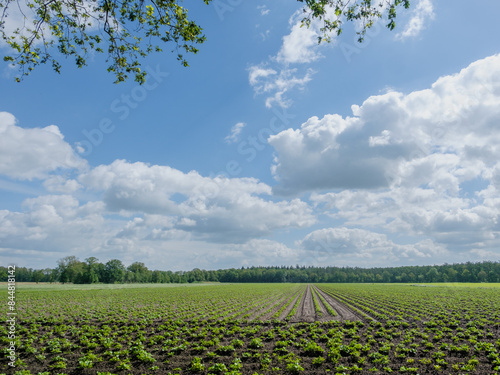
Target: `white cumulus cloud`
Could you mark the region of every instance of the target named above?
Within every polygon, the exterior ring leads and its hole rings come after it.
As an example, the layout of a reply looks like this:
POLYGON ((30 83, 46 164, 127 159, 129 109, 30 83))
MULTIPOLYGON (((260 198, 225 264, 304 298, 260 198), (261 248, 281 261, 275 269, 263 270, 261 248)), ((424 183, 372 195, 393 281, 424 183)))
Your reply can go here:
POLYGON ((233 143, 238 142, 240 133, 246 125, 245 123, 241 122, 239 122, 232 127, 229 135, 225 137, 225 142, 229 144, 233 143))
POLYGON ((293 89, 297 89, 301 90, 305 88, 306 84, 312 79, 313 71, 312 69, 307 69, 305 73, 299 73, 303 75, 298 75, 298 69, 291 69, 285 68, 280 70, 279 74, 275 69, 267 69, 257 66, 252 66, 249 70, 249 81, 254 90, 258 94, 266 94, 268 95, 265 102, 266 108, 271 108, 275 104, 283 108, 288 108, 292 101, 286 97, 286 94, 293 89))
POLYGON ((306 227, 312 225, 315 221, 311 208, 304 202, 298 199, 275 202, 269 199, 271 194, 271 187, 252 178, 235 178, 231 179, 219 177, 211 178, 202 176, 196 172, 185 173, 166 166, 150 165, 142 163, 130 163, 118 160, 109 165, 102 165, 80 176, 80 183, 95 190, 102 192, 103 199, 109 211, 135 214, 153 214, 168 215, 178 217, 173 229, 185 231, 205 240, 219 242, 244 242, 254 237, 260 237, 270 234, 276 229, 292 227, 306 227))
POLYGON ((322 57, 322 56, 319 52, 318 39, 320 26, 318 21, 312 21, 309 27, 302 26, 301 22, 303 15, 303 11, 298 11, 290 18, 290 25, 291 29, 289 34, 284 36, 281 48, 276 57, 277 62, 286 64, 303 63, 310 63, 322 57))
POLYGON ((409 245, 401 245, 389 240, 385 234, 377 233, 362 229, 354 228, 338 227, 340 228, 327 228, 318 230, 309 234, 303 239, 297 242, 297 246, 309 252, 319 260, 331 264, 354 264, 369 266, 379 266, 389 264, 400 264, 403 262, 421 262, 427 258, 431 259, 442 258, 450 253, 442 246, 437 245, 428 240, 409 245))
POLYGON ((17 126, 15 117, 11 114, 6 112, 0 112, 0 173, 11 178, 23 180, 42 179, 47 177, 49 173, 61 169, 81 169, 86 167, 86 161, 78 157, 70 145, 66 142, 58 127, 53 124, 43 128, 24 128, 17 126))
POLYGON ((431 0, 420 0, 417 4, 414 9, 411 13, 411 17, 407 24, 402 32, 396 34, 396 38, 403 40, 409 38, 415 37, 419 35, 425 27, 428 21, 434 19, 435 16, 433 4, 431 0))
POLYGON ((253 89, 257 95, 266 95, 265 104, 267 108, 271 108, 276 105, 283 108, 289 107, 292 102, 288 95, 294 90, 302 90, 306 87, 307 83, 311 81, 314 70, 309 67, 297 67, 297 64, 304 65, 312 63, 322 57, 319 51, 318 39, 320 24, 317 20, 312 21, 310 27, 301 27, 301 22, 303 14, 301 9, 292 15, 289 20, 290 30, 288 34, 283 37, 283 41, 279 51, 267 61, 249 68, 249 82, 253 89))
POLYGON ((460 183, 475 177, 478 164, 490 165, 500 157, 500 135, 495 131, 500 117, 500 56, 496 55, 471 64, 456 75, 443 77, 436 81, 430 89, 413 92, 407 95, 395 92, 370 97, 360 106, 353 106, 353 116, 326 115, 322 118, 312 117, 297 129, 288 129, 269 138, 269 142, 275 149, 277 153, 272 170, 279 183, 275 190, 283 194, 310 190, 368 188, 387 188, 396 180, 404 183, 410 179, 429 178, 430 170, 448 170, 435 177, 432 183, 458 190, 460 183), (444 163, 449 165, 437 168, 444 163))
POLYGON ((457 74, 439 78, 429 89, 416 91, 406 95, 395 92, 370 97, 361 106, 353 106, 353 116, 326 115, 322 118, 312 117, 298 129, 288 129, 270 138, 269 142, 277 152, 272 170, 279 184, 272 189, 279 193, 292 195, 307 192, 317 214, 324 213, 343 227, 315 231, 299 243, 300 247, 319 251, 318 258, 328 247, 328 253, 345 252, 360 257, 370 257, 371 251, 362 249, 385 249, 397 259, 418 259, 419 253, 431 255, 422 244, 428 244, 430 249, 453 251, 455 261, 467 261, 481 255, 480 259, 491 260, 499 256, 500 236, 500 162, 500 135, 497 128, 500 118, 500 54, 474 62, 457 74), (396 239, 404 233, 405 245, 399 245, 396 239), (373 242, 363 244, 365 237, 373 242))

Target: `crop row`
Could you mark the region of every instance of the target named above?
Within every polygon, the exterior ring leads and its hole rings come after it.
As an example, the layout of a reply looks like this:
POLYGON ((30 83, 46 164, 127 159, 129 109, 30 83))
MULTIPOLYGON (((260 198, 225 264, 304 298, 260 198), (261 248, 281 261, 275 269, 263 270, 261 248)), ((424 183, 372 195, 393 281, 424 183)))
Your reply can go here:
MULTIPOLYGON (((297 373, 368 374, 372 373, 493 374, 500 372, 500 289, 484 289, 431 287, 329 284, 306 285, 290 284, 235 284, 164 288, 59 291, 55 293, 20 290, 17 295, 18 317, 16 348, 17 357, 15 373, 9 368, 5 359, 0 360, 0 373, 23 375, 30 374, 56 375, 61 374, 134 374, 291 374, 297 373), (297 322, 304 299, 309 297, 316 313, 328 311, 329 317, 322 316, 322 322, 297 322), (332 298, 358 315, 360 320, 344 320, 329 303, 332 298)), ((5 323, 0 328, 2 347, 7 347, 7 327, 5 323)))

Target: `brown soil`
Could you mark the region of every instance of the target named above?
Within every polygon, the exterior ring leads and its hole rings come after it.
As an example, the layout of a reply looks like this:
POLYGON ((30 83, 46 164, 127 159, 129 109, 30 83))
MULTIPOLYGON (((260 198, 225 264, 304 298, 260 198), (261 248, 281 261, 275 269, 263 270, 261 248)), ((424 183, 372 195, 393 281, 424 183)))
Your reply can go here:
MULTIPOLYGON (((245 319, 252 320, 251 318, 258 314, 261 310, 262 309, 260 305, 257 305, 248 311, 244 312, 243 311, 232 316, 233 319, 241 319, 242 317, 242 315, 250 314, 248 318, 245 319)), ((244 309, 245 308, 241 309, 244 310, 244 309)))
MULTIPOLYGON (((52 375, 62 373, 70 375, 95 375, 99 372, 130 375, 179 373, 189 375, 213 373, 209 368, 215 364, 224 364, 228 370, 235 358, 241 358, 243 367, 238 371, 244 375, 258 374, 291 375, 286 369, 286 362, 277 356, 277 341, 291 340, 282 356, 291 353, 299 359, 304 371, 300 371, 300 375, 330 374, 347 372, 337 366, 352 367, 359 358, 343 354, 338 363, 333 363, 327 355, 331 347, 328 340, 320 337, 340 330, 344 332, 338 345, 346 346, 353 344, 369 345, 372 349, 360 355, 366 360, 359 375, 370 375, 372 366, 378 368, 380 374, 388 374, 383 366, 389 367, 392 374, 400 374, 403 366, 409 367, 408 359, 413 359, 412 367, 416 367, 419 374, 438 374, 434 367, 435 361, 427 365, 420 360, 430 358, 442 343, 457 346, 466 345, 471 346, 469 339, 464 338, 457 341, 450 335, 446 335, 438 342, 433 342, 434 348, 429 350, 428 345, 431 340, 423 339, 430 331, 421 321, 410 321, 407 327, 396 327, 382 322, 375 324, 366 318, 364 324, 350 324, 342 320, 361 320, 356 314, 343 303, 317 288, 318 292, 338 313, 335 321, 312 323, 269 322, 207 321, 156 320, 146 326, 139 328, 142 322, 136 320, 112 322, 102 319, 96 319, 91 322, 71 321, 19 321, 20 341, 26 344, 16 349, 16 355, 26 365, 10 368, 6 357, 0 358, 0 373, 12 375, 24 368, 34 374, 47 371, 52 375), (305 353, 301 344, 304 340, 315 342, 324 349, 325 362, 320 365, 313 364, 314 358, 305 353), (131 370, 118 370, 118 362, 111 361, 110 350, 117 354, 121 351, 113 346, 119 343, 130 353, 119 354, 120 360, 130 359, 131 370), (143 343, 147 352, 155 359, 155 363, 146 363, 133 354, 131 349, 138 339, 143 343), (389 363, 385 365, 374 363, 369 354, 379 352, 388 341, 394 344, 387 355, 389 363), (114 343, 111 349, 103 347, 100 343, 100 333, 105 325, 114 327, 118 335, 109 335, 114 343), (97 361, 92 369, 82 369, 79 360, 88 353, 93 353, 103 360, 97 361), (416 352, 403 358, 396 349, 399 344, 409 347, 406 337, 409 333, 412 338, 412 345, 416 344, 416 352), (49 340, 64 338, 72 344, 71 348, 61 348, 62 352, 52 351, 49 340), (71 327, 81 328, 83 324, 93 326, 86 334, 87 343, 83 343, 80 334, 72 333, 71 327), (191 364, 194 357, 199 357, 206 369, 198 373, 191 370, 191 364), (243 346, 236 346, 228 353, 221 353, 218 349, 232 345, 234 340, 242 340, 243 346), (37 330, 37 338, 29 344, 23 339, 33 328, 37 330), (54 369, 58 356, 65 359, 66 369, 54 369), (254 349, 251 344, 254 339, 260 339, 262 346, 254 349), (270 363, 263 367, 263 358, 270 358, 270 363), (36 349, 36 353, 26 351, 28 346, 36 349), (173 351, 182 343, 185 349, 173 351), (99 343, 97 347, 90 347, 94 342, 99 343), (157 370, 151 370, 152 366, 158 366, 157 370), (353 329, 353 335, 346 334, 353 329)), ((477 353, 473 348, 465 354, 454 354, 446 349, 444 359, 449 365, 441 373, 451 373, 451 366, 455 364, 465 365, 469 360, 477 358, 479 364, 473 373, 477 375, 489 375, 495 373, 484 349, 477 353)), ((310 285, 303 294, 297 312, 298 318, 315 319, 314 306, 310 285)), ((500 326, 492 321, 484 327, 484 332, 491 332, 491 337, 487 338, 481 333, 481 340, 494 345, 500 334, 500 326)), ((290 298, 294 300, 291 306, 298 300, 300 294, 290 298)), ((461 327, 465 327, 469 320, 462 320, 461 327)))
POLYGON ((274 307, 272 311, 266 314, 259 318, 261 320, 266 320, 271 319, 271 318, 283 305, 287 303, 289 299, 287 298, 282 298, 274 307))
POLYGON ((353 311, 343 303, 326 293, 319 289, 316 289, 322 296, 330 306, 332 306, 339 316, 335 317, 339 320, 348 320, 352 321, 359 320, 363 320, 363 318, 353 311))
POLYGON ((288 315, 290 313, 301 294, 300 291, 289 305, 281 314, 279 317, 279 320, 285 320, 285 319, 288 315))
POLYGON ((300 304, 297 310, 297 314, 292 318, 292 322, 312 322, 316 321, 316 316, 312 294, 310 285, 308 285, 300 304))
MULTIPOLYGON (((335 320, 339 320, 339 315, 337 314, 332 316, 328 311, 328 310, 323 302, 320 298, 316 297, 319 304, 319 306, 321 310, 321 315, 316 315, 316 321, 324 321, 335 320)), ((320 290, 316 287, 314 286, 312 287, 316 293, 316 294, 320 294, 320 290)), ((320 295, 323 296, 323 294, 320 295)))
POLYGON ((271 316, 281 307, 284 302, 284 297, 280 296, 273 300, 271 304, 263 309, 259 306, 257 310, 253 311, 252 315, 250 316, 249 320, 265 320, 269 318, 271 316), (274 305, 274 307, 270 314, 268 313, 259 317, 258 316, 264 311, 262 310, 266 310, 272 306, 270 305, 274 305))
MULTIPOLYGON (((325 341, 313 339, 309 323, 302 322, 297 323, 232 323, 216 322, 203 337, 190 337, 188 330, 178 329, 176 335, 187 346, 185 350, 169 354, 169 350, 163 350, 164 341, 156 344, 146 345, 146 350, 157 360, 153 363, 140 362, 134 355, 123 356, 131 359, 131 370, 121 371, 117 369, 118 363, 110 361, 105 348, 98 347, 90 351, 100 356, 104 360, 96 362, 92 369, 81 369, 78 361, 89 349, 83 348, 70 351, 65 349, 62 353, 52 353, 48 350, 44 352, 46 359, 42 361, 37 359, 31 354, 21 351, 17 354, 26 364, 25 368, 30 370, 32 374, 47 371, 51 374, 65 373, 69 375, 96 375, 98 371, 106 373, 139 375, 152 373, 151 366, 158 366, 157 374, 180 373, 188 375, 211 373, 207 369, 216 363, 224 364, 228 370, 235 357, 242 359, 243 368, 239 370, 242 375, 261 374, 290 375, 286 369, 286 362, 278 360, 274 355, 277 341, 283 340, 279 335, 280 331, 286 331, 293 326, 296 333, 303 330, 294 340, 298 342, 315 340, 325 351, 324 358, 329 349, 325 341), (226 354, 217 351, 218 346, 229 346, 236 339, 242 340, 245 344, 226 354), (193 357, 199 357, 206 368, 201 372, 194 372, 190 370, 193 357), (57 370, 52 368, 55 356, 61 356, 66 359, 67 369, 57 370), (196 349, 202 341, 210 340, 220 336, 220 343, 207 346, 200 351, 196 349), (251 349, 250 342, 255 338, 260 338, 263 345, 260 349, 251 349), (228 333, 223 336, 212 331, 218 327, 224 327, 228 333), (265 356, 271 359, 271 363, 265 370, 261 360, 265 356), (251 334, 242 332, 247 329, 254 330, 251 334), (271 369, 275 367, 280 367, 279 372, 271 369), (235 327, 239 329, 233 333, 229 333, 235 327)), ((328 360, 318 367, 313 364, 314 358, 304 354, 303 349, 296 345, 289 345, 286 349, 300 359, 300 365, 305 369, 299 374, 310 375, 340 372, 336 367, 340 365, 350 367, 355 363, 353 358, 345 355, 335 364, 328 360)), ((413 367, 417 367, 420 374, 437 374, 433 367, 421 364, 420 360, 429 357, 421 337, 415 336, 415 343, 419 344, 416 353, 408 357, 414 359, 413 367)), ((388 354, 388 364, 393 374, 401 374, 399 370, 403 365, 408 367, 407 358, 396 358, 397 353, 393 347, 388 354)), ((480 362, 473 374, 482 375, 489 375, 493 373, 490 362, 482 352, 478 357, 480 362)), ((366 324, 355 328, 360 344, 367 345, 367 337, 378 332, 379 328, 375 327, 373 331, 367 331, 370 326, 366 324)), ((461 366, 473 357, 473 352, 463 356, 448 354, 444 359, 449 363, 448 368, 461 362, 461 366)), ((371 362, 368 353, 363 353, 366 362, 361 371, 356 373, 360 375, 374 374, 369 369, 376 366, 380 373, 388 373, 381 370, 382 366, 371 362)), ((316 326, 326 334, 334 327, 341 330, 345 324, 338 322, 324 322, 316 326)), ((21 369, 6 369, 6 359, 0 360, 3 365, 0 371, 9 375, 13 375, 21 369)), ((378 342, 371 342, 371 353, 377 352, 384 345, 385 339, 378 342)), ((165 322, 157 322, 153 324, 158 334, 165 334, 168 330, 158 327, 165 322)), ((41 349, 46 347, 46 343, 36 342, 32 344, 41 354, 41 349)), ((344 335, 342 339, 342 345, 353 344, 353 339, 344 335)), ((403 335, 393 336, 394 345, 400 343, 403 335)), ((179 325, 178 328, 193 328, 189 321, 179 325)), ((145 343, 156 336, 150 332, 145 334, 145 343)), ((67 334, 68 339, 74 343, 79 343, 78 338, 67 334)), ((466 342, 456 343, 446 338, 444 342, 458 345, 466 342)), ((498 336, 498 328, 493 328, 494 333, 498 336)), ((132 342, 138 337, 133 333, 132 342)), ((387 335, 387 330, 381 332, 387 335)), ((487 340, 493 343, 495 339, 487 340)), ((424 332, 420 327, 419 331, 424 332)), ((131 321, 131 325, 136 323, 131 321)))

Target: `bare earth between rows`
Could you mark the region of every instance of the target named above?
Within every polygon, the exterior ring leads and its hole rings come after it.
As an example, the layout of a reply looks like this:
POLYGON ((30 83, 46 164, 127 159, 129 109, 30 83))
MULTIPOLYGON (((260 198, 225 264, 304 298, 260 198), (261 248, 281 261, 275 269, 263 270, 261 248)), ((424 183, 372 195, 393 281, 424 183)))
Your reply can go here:
MULTIPOLYGON (((312 286, 308 285, 303 295, 295 315, 291 318, 291 322, 308 322, 321 321, 338 320, 342 321, 347 320, 353 321, 358 320, 363 320, 363 317, 353 311, 345 304, 319 289, 315 288, 316 293, 322 296, 326 302, 336 313, 336 315, 331 315, 319 297, 317 300, 321 311, 321 315, 316 312, 313 298, 312 286)), ((292 309, 300 295, 295 297, 295 298, 280 316, 280 320, 284 320, 288 315, 292 309)))

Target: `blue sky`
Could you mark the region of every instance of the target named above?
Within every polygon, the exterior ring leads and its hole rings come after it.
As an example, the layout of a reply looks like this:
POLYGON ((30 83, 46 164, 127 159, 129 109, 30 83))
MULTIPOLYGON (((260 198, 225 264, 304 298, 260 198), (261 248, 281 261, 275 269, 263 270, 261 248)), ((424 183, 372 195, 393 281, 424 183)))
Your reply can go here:
POLYGON ((364 44, 358 44, 352 25, 330 44, 315 44, 317 24, 308 29, 298 27, 301 4, 293 0, 255 1, 214 0, 213 5, 189 4, 192 17, 203 27, 208 40, 197 55, 189 56, 190 68, 183 68, 169 52, 149 56, 142 64, 151 71, 146 86, 130 82, 115 85, 101 56, 92 57, 88 67, 78 70, 70 59, 64 62, 61 76, 42 66, 20 84, 13 81, 15 71, 3 64, 0 73, 0 257, 3 264, 12 263, 30 267, 53 267, 62 256, 97 257, 103 262, 117 257, 127 265, 139 260, 152 269, 189 270, 195 267, 209 269, 258 265, 328 265, 370 267, 499 260, 500 161, 500 85, 499 2, 491 0, 478 2, 422 0, 413 2, 410 10, 398 16, 397 28, 390 33, 381 23, 368 33, 364 44))

